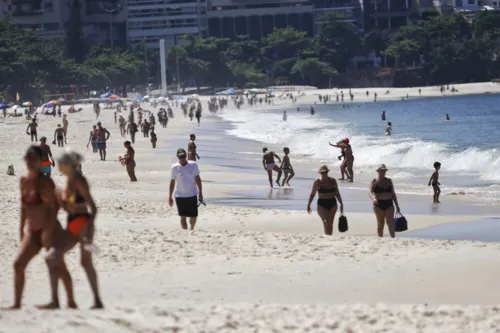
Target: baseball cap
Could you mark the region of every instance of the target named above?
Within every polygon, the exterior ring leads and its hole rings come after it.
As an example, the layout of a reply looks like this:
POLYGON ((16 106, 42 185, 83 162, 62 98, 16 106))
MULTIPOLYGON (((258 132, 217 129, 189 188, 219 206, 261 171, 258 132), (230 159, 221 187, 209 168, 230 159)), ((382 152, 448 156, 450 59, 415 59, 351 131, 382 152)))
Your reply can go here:
POLYGON ((180 147, 177 151, 176 156, 177 154, 177 158, 178 157, 184 156, 184 158, 187 154, 185 150, 181 148, 180 147))

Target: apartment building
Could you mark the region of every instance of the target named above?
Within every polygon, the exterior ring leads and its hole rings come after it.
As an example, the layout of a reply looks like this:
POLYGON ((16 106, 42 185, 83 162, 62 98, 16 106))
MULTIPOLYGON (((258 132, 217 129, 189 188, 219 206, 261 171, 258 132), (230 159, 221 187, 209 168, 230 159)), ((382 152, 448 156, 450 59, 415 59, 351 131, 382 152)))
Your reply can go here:
POLYGON ((335 12, 344 17, 344 21, 350 22, 356 25, 361 32, 364 28, 363 11, 363 0, 311 0, 312 5, 313 5, 315 29, 317 28, 318 23, 320 23, 325 12, 335 12))
POLYGON ((254 39, 259 39, 269 34, 276 28, 285 28, 289 26, 302 31, 306 31, 308 35, 312 36, 314 32, 314 25, 313 6, 310 0, 207 0, 207 14, 206 12, 208 36, 221 37, 233 39, 239 35, 247 35, 254 39))
POLYGON ((207 0, 127 0, 128 13, 127 16, 127 32, 129 44, 135 44, 144 41, 151 47, 159 47, 159 39, 165 39, 165 44, 167 49, 178 42, 177 36, 184 34, 194 34, 204 36, 206 35, 206 24, 203 18, 206 14, 207 8, 207 0))

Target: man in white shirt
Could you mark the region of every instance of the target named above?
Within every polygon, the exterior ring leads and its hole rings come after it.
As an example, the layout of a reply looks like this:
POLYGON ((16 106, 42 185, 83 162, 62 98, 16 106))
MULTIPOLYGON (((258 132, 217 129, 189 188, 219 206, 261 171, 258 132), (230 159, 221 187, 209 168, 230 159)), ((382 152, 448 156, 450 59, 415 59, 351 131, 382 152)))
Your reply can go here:
POLYGON ((190 230, 194 230, 198 214, 198 202, 197 198, 198 196, 201 203, 203 199, 202 191, 202 187, 199 169, 195 161, 187 161, 187 152, 183 149, 177 149, 177 155, 179 162, 174 164, 171 169, 171 178, 169 192, 169 205, 173 206, 174 201, 172 197, 175 188, 175 199, 179 215, 181 218, 181 226, 183 229, 187 229, 187 217, 189 217, 190 226, 190 230))

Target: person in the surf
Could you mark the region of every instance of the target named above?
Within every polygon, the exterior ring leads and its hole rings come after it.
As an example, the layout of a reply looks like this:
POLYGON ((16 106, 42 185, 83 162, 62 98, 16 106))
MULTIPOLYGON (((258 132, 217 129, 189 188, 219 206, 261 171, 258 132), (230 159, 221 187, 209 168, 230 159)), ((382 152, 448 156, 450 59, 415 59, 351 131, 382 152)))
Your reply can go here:
POLYGON ((385 109, 382 113, 381 117, 382 121, 385 121, 386 119, 385 109))
POLYGON ((392 132, 392 123, 390 122, 388 122, 385 130, 385 135, 387 136, 391 136, 392 132))
POLYGON ((441 192, 440 188, 439 177, 439 171, 441 166, 441 162, 435 162, 433 166, 435 170, 431 176, 430 180, 429 181, 428 186, 432 186, 434 191, 433 198, 433 202, 436 203, 440 203, 439 198, 441 192))
POLYGON ((341 173, 341 178, 338 180, 345 180, 349 182, 353 182, 353 166, 354 158, 349 138, 345 138, 335 144, 329 143, 331 146, 342 149, 342 152, 345 153, 344 161, 342 163, 340 167, 341 173), (345 175, 347 176, 345 179, 345 175))
POLYGON ((282 188, 285 184, 285 183, 289 186, 291 186, 289 182, 294 176, 295 174, 292 166, 290 160, 289 155, 290 151, 288 147, 284 147, 283 151, 285 155, 281 163, 281 167, 280 167, 284 174, 283 180, 282 182, 282 188))
POLYGON ((285 121, 286 123, 287 119, 287 115, 286 111, 284 111, 283 116, 283 121, 285 121))
POLYGON ((446 121, 450 121, 450 119, 449 114, 446 114, 445 119, 446 121))
POLYGON ((313 115, 315 114, 315 111, 312 105, 310 108, 310 112, 312 116, 313 115))
POLYGON ((270 185, 272 189, 273 187, 272 171, 274 171, 278 173, 278 178, 277 176, 276 184, 281 187, 280 182, 279 183, 282 174, 282 170, 277 166, 275 162, 275 157, 281 163, 282 161, 280 157, 275 153, 273 151, 269 151, 268 148, 264 147, 263 150, 263 161, 262 159, 264 169, 267 171, 270 185))

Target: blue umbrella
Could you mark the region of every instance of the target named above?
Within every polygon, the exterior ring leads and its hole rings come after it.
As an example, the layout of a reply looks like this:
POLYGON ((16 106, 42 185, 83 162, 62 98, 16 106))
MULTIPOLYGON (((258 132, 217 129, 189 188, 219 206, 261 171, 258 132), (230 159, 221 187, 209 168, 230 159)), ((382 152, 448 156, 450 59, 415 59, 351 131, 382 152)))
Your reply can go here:
POLYGON ((55 106, 52 104, 48 103, 42 106, 45 108, 52 108, 55 106))
POLYGON ((8 108, 9 106, 7 104, 1 103, 0 105, 0 109, 8 108))

